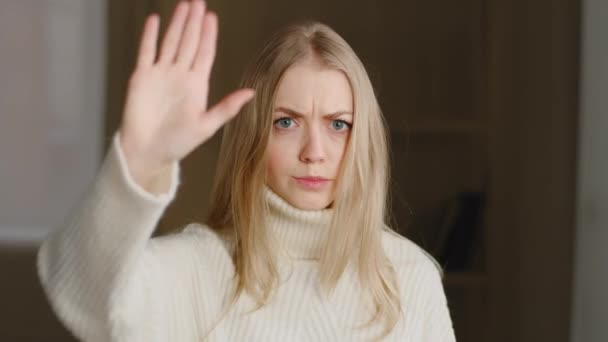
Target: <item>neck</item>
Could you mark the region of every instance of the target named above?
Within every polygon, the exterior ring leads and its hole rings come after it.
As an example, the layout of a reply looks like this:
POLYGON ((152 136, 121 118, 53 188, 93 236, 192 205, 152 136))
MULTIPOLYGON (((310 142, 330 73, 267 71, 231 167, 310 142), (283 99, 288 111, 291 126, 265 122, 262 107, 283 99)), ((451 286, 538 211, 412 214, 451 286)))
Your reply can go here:
POLYGON ((267 224, 274 241, 279 247, 282 253, 286 254, 290 257, 296 259, 318 259, 324 246, 333 214, 333 209, 311 210, 304 210, 294 207, 265 185, 264 196, 268 204, 269 212, 267 219, 267 224))

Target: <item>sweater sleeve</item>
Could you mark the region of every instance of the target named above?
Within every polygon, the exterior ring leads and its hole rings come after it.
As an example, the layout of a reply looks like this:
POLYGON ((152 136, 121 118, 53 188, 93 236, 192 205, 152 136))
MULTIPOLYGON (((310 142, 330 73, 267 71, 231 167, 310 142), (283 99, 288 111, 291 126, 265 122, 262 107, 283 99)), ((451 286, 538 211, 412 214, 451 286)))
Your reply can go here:
POLYGON ((109 341, 120 340, 117 330, 124 328, 122 318, 127 312, 138 313, 134 306, 145 303, 146 299, 141 290, 150 285, 134 281, 141 273, 140 266, 145 266, 144 250, 162 214, 175 196, 179 183, 179 166, 177 162, 172 166, 170 190, 165 194, 153 195, 142 189, 130 176, 120 145, 120 137, 118 131, 94 181, 74 208, 61 228, 46 238, 39 250, 37 258, 38 275, 51 305, 61 320, 77 338, 87 341, 109 341))

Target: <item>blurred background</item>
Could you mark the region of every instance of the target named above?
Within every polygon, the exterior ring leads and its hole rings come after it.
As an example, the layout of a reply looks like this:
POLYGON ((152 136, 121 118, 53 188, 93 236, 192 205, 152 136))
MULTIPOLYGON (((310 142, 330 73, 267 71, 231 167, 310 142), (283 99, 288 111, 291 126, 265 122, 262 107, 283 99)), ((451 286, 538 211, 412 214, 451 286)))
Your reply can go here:
MULTIPOLYGON (((366 66, 387 120, 392 145, 392 227, 433 254, 446 270, 444 284, 458 341, 608 341, 607 249, 608 235, 608 134, 608 44, 604 39, 607 29, 608 2, 601 0, 410 0, 395 1, 322 0, 208 0, 209 7, 220 15, 220 37, 211 90, 212 103, 235 88, 247 62, 270 34, 283 25, 302 19, 317 19, 331 26, 349 42, 366 66)), ((171 0, 0 0, 0 268, 3 272, 0 283, 0 341, 74 341, 54 316, 36 277, 35 253, 43 237, 57 227, 90 183, 120 122, 128 77, 132 71, 143 21, 148 13, 161 13, 164 28, 177 1, 171 0)), ((203 220, 220 142, 219 134, 184 160, 180 193, 159 224, 157 235, 166 233, 194 220, 203 220)))

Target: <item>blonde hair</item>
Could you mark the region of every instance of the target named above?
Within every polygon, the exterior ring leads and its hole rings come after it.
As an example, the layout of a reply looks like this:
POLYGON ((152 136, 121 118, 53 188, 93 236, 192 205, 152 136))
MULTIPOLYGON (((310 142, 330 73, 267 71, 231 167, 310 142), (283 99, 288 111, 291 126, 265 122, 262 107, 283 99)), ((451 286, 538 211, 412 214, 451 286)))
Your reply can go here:
POLYGON ((340 170, 333 205, 334 213, 325 247, 319 261, 321 283, 327 294, 334 288, 349 263, 356 267, 362 288, 368 290, 375 307, 374 316, 364 327, 381 320, 385 323, 382 338, 391 331, 402 313, 395 272, 382 247, 381 234, 387 218, 389 170, 388 145, 384 119, 369 78, 362 63, 345 40, 329 27, 315 21, 289 26, 276 33, 254 58, 245 73, 240 86, 256 89, 256 97, 243 108, 241 113, 224 127, 219 161, 211 194, 207 224, 219 232, 233 234, 235 243, 233 255, 236 273, 236 289, 233 301, 244 291, 251 295, 260 307, 266 304, 277 284, 278 271, 269 237, 263 222, 268 209, 263 198, 266 170, 266 152, 272 125, 272 109, 277 88, 282 76, 289 67, 306 58, 315 58, 326 67, 342 71, 349 80, 354 100, 354 123, 340 170))

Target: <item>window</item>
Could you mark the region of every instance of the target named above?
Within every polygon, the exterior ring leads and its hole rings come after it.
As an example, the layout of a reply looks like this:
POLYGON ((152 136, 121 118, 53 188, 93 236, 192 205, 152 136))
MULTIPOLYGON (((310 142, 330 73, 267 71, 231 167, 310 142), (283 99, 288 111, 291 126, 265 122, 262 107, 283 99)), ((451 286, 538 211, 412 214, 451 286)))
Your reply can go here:
POLYGON ((55 0, 49 1, 27 0, 5 0, 0 3, 0 44, 1 48, 0 69, 0 243, 27 242, 40 242, 46 234, 59 225, 92 179, 99 165, 103 130, 105 59, 105 0, 55 0))

